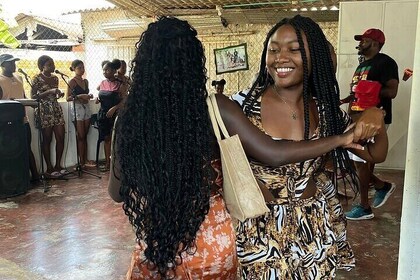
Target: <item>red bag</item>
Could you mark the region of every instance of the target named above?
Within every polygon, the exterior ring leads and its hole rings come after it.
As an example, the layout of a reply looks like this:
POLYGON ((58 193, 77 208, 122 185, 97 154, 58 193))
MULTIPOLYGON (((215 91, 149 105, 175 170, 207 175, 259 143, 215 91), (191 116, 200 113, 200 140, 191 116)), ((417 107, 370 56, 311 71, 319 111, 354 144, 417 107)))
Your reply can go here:
POLYGON ((363 111, 368 108, 377 106, 380 102, 379 94, 382 86, 379 82, 375 81, 366 80, 362 80, 358 82, 358 83, 355 89, 355 93, 356 101, 352 103, 351 108, 354 111, 363 111))

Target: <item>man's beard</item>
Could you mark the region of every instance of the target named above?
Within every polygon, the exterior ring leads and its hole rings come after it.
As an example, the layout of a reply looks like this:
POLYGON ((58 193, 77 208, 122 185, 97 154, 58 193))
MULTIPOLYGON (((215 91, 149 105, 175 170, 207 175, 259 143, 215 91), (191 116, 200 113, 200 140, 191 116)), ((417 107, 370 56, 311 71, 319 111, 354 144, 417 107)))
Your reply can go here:
POLYGON ((358 55, 365 55, 367 51, 371 48, 372 45, 370 43, 369 46, 362 48, 364 47, 359 46, 358 51, 358 55))

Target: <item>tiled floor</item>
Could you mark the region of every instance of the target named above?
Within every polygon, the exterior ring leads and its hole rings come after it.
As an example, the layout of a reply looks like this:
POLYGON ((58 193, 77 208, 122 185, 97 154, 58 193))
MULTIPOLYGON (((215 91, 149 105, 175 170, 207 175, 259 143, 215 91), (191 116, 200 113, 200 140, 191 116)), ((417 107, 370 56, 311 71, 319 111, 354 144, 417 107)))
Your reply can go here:
MULTIPOLYGON (((397 279, 397 274, 398 256, 402 200, 404 173, 403 171, 382 170, 377 173, 378 177, 388 181, 396 183, 397 187, 395 191, 391 196, 386 204, 380 208, 372 210, 376 218, 371 220, 359 221, 348 221, 348 237, 354 250, 356 258, 356 268, 349 272, 339 272, 337 279, 341 280, 345 279, 370 280, 392 280, 397 279)), ((345 207, 348 211, 351 207, 352 200, 345 207)), ((374 190, 369 193, 373 196, 374 190)))
MULTIPOLYGON (((116 280, 123 279, 130 260, 130 254, 134 244, 134 235, 119 204, 113 202, 108 196, 106 186, 108 174, 102 174, 101 180, 84 173, 80 179, 76 173, 71 180, 65 181, 52 181, 50 190, 44 193, 42 185, 30 190, 25 194, 17 197, 0 200, 0 280, 63 280, 116 280)), ((383 171, 378 174, 383 178, 397 183, 397 189, 388 203, 379 209, 375 209, 375 219, 368 221, 349 221, 348 226, 348 234, 357 258, 357 266, 352 272, 339 272, 337 279, 376 279, 381 280, 396 279, 399 233, 402 198, 402 190, 404 173, 400 171, 383 171)), ((351 201, 346 207, 350 207, 351 201)))

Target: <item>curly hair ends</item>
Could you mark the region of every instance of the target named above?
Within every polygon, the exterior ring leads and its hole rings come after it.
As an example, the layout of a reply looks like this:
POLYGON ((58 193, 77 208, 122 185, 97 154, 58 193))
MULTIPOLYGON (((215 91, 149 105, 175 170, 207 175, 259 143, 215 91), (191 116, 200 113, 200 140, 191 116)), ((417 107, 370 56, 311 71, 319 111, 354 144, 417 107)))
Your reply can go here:
MULTIPOLYGON (((253 106, 264 90, 261 90, 258 95, 253 95, 255 88, 258 87, 266 88, 274 82, 273 78, 267 72, 265 59, 269 40, 279 27, 287 24, 294 28, 298 39, 304 67, 303 88, 305 131, 304 130, 305 139, 309 139, 309 102, 312 97, 316 97, 320 110, 320 129, 321 137, 326 137, 334 135, 342 134, 346 127, 339 104, 340 94, 329 49, 328 42, 321 28, 310 18, 297 15, 292 18, 286 18, 277 23, 268 33, 264 45, 263 52, 261 56, 260 70, 257 78, 247 95, 244 102, 246 114, 250 114, 253 106), (311 61, 311 70, 308 66, 308 59, 304 48, 303 33, 306 37, 311 61)), ((355 170, 346 150, 340 147, 329 153, 333 159, 335 170, 341 169, 351 174, 354 190, 358 193, 358 185, 355 170)))
POLYGON ((133 70, 131 92, 119 117, 117 129, 117 154, 121 167, 121 194, 124 201, 123 208, 135 230, 137 238, 144 241, 147 246, 144 252, 151 269, 157 270, 163 279, 172 278, 175 274, 176 266, 182 263, 183 253, 193 254, 196 249, 194 241, 200 226, 209 210, 210 186, 208 179, 211 171, 208 167, 203 168, 212 156, 211 143, 211 127, 206 102, 206 76, 205 59, 202 43, 196 38, 197 32, 185 21, 168 17, 164 17, 150 24, 136 45, 137 49, 136 55, 131 64, 133 70))

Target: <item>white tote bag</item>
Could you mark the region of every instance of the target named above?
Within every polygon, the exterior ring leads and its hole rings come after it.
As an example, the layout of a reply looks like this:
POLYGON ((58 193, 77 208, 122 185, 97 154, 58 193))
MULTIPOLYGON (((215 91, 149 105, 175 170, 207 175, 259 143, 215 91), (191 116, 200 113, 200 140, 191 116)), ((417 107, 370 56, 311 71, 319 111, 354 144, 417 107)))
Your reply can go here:
POLYGON ((258 217, 270 211, 265 203, 264 197, 250 167, 249 162, 244 151, 238 135, 230 136, 229 135, 221 117, 218 107, 216 98, 214 94, 210 94, 207 98, 207 103, 210 117, 215 135, 217 139, 220 148, 223 176, 223 196, 231 216, 241 221, 251 218, 258 217), (221 139, 220 129, 222 132, 225 139, 221 139))

